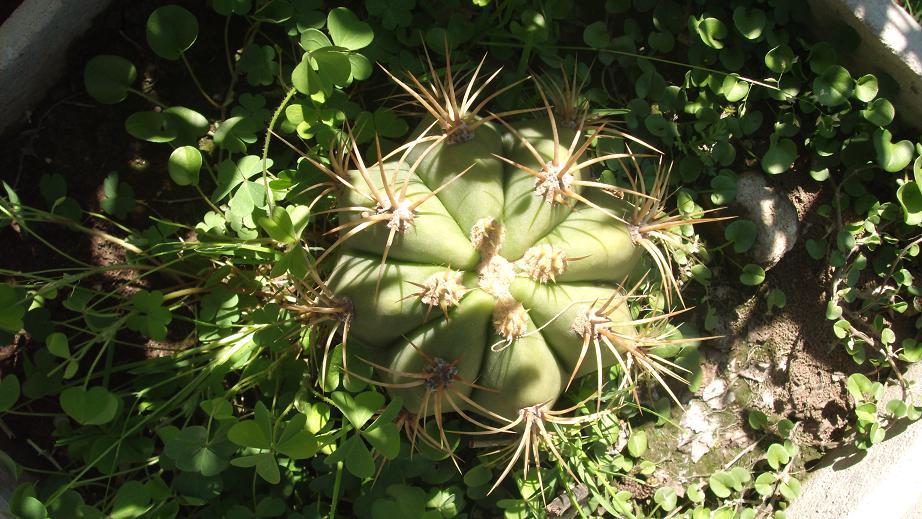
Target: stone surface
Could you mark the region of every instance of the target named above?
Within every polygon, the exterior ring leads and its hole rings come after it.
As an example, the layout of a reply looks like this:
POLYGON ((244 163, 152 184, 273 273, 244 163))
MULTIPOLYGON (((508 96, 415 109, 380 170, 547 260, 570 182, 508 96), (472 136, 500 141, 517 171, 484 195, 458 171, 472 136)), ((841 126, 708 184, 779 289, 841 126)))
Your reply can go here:
POLYGON ((890 75, 900 87, 899 93, 893 101, 899 117, 904 124, 916 128, 922 128, 922 55, 922 27, 904 10, 899 7, 891 0, 809 0, 814 22, 817 27, 816 33, 821 39, 823 34, 836 29, 834 25, 837 21, 843 21, 858 32, 862 41, 856 50, 846 58, 856 71, 872 73, 882 71, 890 75))
POLYGON ((799 226, 799 222, 797 210, 788 198, 765 184, 765 175, 748 172, 739 176, 735 203, 743 208, 747 217, 756 224, 757 232, 756 241, 750 252, 753 259, 767 269, 776 264, 796 243, 799 226))
MULTIPOLYGON (((896 423, 888 434, 887 439, 863 453, 850 445, 831 451, 802 486, 801 497, 794 502, 787 512, 788 518, 847 519, 881 518, 896 519, 922 519, 922 420, 914 423, 896 423)), ((922 379, 922 364, 916 364, 909 369, 905 377, 916 382, 914 387, 915 401, 919 403, 922 392, 918 386, 922 379)), ((884 402, 901 397, 899 388, 891 385, 883 398, 884 402)))
POLYGON ((68 68, 66 61, 69 44, 89 28, 93 19, 111 0, 25 0, 0 27, 0 133, 21 121, 25 112, 44 96, 46 91, 68 68))

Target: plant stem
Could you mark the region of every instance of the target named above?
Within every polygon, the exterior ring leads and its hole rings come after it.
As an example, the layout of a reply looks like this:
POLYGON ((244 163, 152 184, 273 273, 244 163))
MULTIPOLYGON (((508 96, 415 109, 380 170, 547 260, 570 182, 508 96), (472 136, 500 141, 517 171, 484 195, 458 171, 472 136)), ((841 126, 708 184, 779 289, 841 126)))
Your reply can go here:
POLYGON ((296 88, 290 88, 270 120, 263 145, 262 160, 263 166, 262 177, 266 190, 266 194, 269 211, 272 211, 272 198, 267 179, 268 175, 268 169, 267 165, 269 146, 275 125, 281 114, 296 92, 296 88))
POLYGON ((333 495, 329 517, 329 519, 335 519, 337 507, 340 495, 343 467, 343 461, 338 461, 336 468, 336 474, 334 482, 333 495))
POLYGON ((132 88, 128 88, 127 91, 139 96, 140 97, 155 105, 165 109, 169 107, 153 97, 139 90, 132 88))
POLYGON ((184 52, 180 52, 179 55, 196 87, 200 93, 206 100, 210 104, 216 109, 220 110, 224 107, 215 101, 211 96, 207 94, 186 57, 184 52))

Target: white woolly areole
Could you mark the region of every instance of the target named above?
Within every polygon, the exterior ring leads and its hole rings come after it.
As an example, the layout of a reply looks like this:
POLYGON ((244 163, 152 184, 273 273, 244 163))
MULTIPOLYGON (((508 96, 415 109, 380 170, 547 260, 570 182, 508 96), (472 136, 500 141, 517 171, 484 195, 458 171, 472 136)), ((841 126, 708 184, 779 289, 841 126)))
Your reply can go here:
POLYGON ((467 290, 462 283, 463 277, 463 272, 449 270, 435 274, 431 276, 423 283, 419 295, 421 302, 431 307, 438 306, 444 309, 457 305, 467 290))
POLYGON ((555 282, 557 276, 562 274, 566 271, 568 264, 568 259, 566 253, 561 249, 549 244, 539 244, 528 249, 520 260, 516 261, 516 267, 526 274, 529 278, 542 283, 555 282))
POLYGON ((480 267, 480 279, 479 286, 485 291, 498 299, 511 298, 510 287, 515 278, 516 274, 515 268, 513 264, 501 256, 497 255, 491 258, 480 267))
POLYGON ((411 209, 412 203, 409 199, 404 199, 399 202, 396 207, 391 207, 391 203, 387 202, 386 207, 379 207, 378 214, 390 214, 390 218, 387 222, 387 227, 401 233, 411 226, 415 217, 415 212, 411 209))
POLYGON ((474 248, 480 252, 481 256, 485 262, 497 254, 504 240, 505 232, 503 226, 491 217, 486 217, 478 220, 472 227, 470 233, 470 238, 474 248))
POLYGON ((509 341, 516 339, 525 335, 528 329, 528 313, 521 303, 510 297, 505 297, 498 300, 493 313, 493 323, 496 333, 505 339, 509 341))
POLYGON ((611 321, 608 317, 598 314, 593 307, 583 306, 571 325, 571 330, 581 337, 585 338, 587 337, 595 339, 599 337, 599 329, 611 321))
POLYGON ((548 161, 542 169, 542 174, 541 178, 536 179, 535 190, 536 195, 542 197, 547 204, 561 203, 565 201, 574 179, 573 175, 568 172, 560 173, 561 167, 555 164, 554 161, 548 161))

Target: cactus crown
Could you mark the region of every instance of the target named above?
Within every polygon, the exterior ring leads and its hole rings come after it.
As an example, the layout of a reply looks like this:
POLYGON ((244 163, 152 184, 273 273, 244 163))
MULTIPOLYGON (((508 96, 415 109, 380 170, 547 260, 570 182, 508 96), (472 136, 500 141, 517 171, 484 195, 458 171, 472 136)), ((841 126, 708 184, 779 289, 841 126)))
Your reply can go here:
POLYGON ((375 372, 369 376, 352 374, 402 397, 406 411, 397 419, 412 439, 449 451, 442 413, 453 412, 477 427, 473 434, 515 434, 504 478, 517 459, 536 460, 540 442, 561 462, 546 423, 577 426, 601 414, 607 367, 616 366, 624 384, 633 385, 636 371, 647 372, 675 398, 664 377, 682 379, 677 365, 651 351, 655 346, 672 343, 674 331, 664 326, 675 313, 644 312, 638 303, 656 289, 649 264, 667 295, 678 288, 666 246, 683 247, 687 238, 677 228, 700 220, 700 214, 672 216, 663 209, 669 171, 661 167, 649 191, 639 170, 639 158, 662 156, 655 148, 612 127, 608 121, 589 122, 586 106, 576 100, 556 115, 549 98, 578 99, 576 79, 563 84, 535 82, 541 104, 539 117, 523 116, 535 108, 523 108, 496 114, 484 111, 489 101, 516 84, 482 95, 500 71, 477 83, 485 60, 480 61, 461 86, 449 63, 441 77, 430 62, 431 83, 427 86, 411 76, 405 81, 385 71, 432 120, 421 124, 413 139, 387 155, 375 139, 375 164, 365 164, 350 131, 342 149, 335 154, 338 166, 324 170, 338 187, 338 224, 328 232, 338 237, 316 260, 334 259, 326 285, 338 301, 349 300, 349 337, 343 337, 344 365, 347 349, 375 372), (577 408, 555 409, 555 402, 579 377, 595 373, 596 414, 575 418, 569 415, 577 408), (595 168, 611 160, 634 164, 639 172, 623 187, 601 182, 595 168), (608 139, 624 141, 627 152, 595 153, 594 143, 608 139), (439 431, 432 436, 425 431, 425 419, 432 417, 439 431), (645 147, 644 155, 631 153, 629 143, 645 147))

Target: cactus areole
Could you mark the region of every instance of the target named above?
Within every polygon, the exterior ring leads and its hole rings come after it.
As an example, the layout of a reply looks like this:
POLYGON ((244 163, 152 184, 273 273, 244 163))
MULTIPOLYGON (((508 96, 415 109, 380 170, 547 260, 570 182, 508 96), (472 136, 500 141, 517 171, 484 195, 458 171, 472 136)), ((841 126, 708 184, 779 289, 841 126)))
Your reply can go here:
POLYGON ((595 373, 602 387, 601 368, 619 363, 627 370, 634 358, 636 329, 621 282, 641 277, 650 266, 639 261, 644 249, 636 244, 629 218, 631 207, 619 189, 596 181, 601 160, 630 158, 630 154, 591 155, 592 140, 624 138, 623 134, 607 132, 604 123, 581 121, 572 129, 556 122, 551 107, 484 117, 475 114, 472 96, 486 85, 453 87, 449 69, 445 81, 422 90, 397 79, 430 114, 411 142, 367 167, 356 150, 351 155, 353 169, 341 175, 337 250, 328 285, 338 297, 350 300, 353 311, 347 345, 352 361, 373 365, 373 379, 401 398, 408 412, 421 416, 457 412, 471 420, 473 415, 511 422, 526 408, 550 408, 576 377, 595 373))

